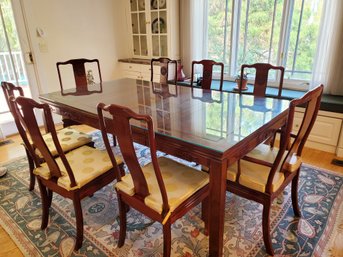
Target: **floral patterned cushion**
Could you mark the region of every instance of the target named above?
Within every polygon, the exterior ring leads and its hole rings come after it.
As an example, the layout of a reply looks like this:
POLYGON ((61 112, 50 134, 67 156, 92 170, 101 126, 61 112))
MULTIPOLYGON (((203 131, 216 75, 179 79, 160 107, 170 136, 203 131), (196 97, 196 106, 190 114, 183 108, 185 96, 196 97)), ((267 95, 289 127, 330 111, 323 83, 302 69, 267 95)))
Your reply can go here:
MULTIPOLYGON (((67 152, 76 148, 82 146, 91 142, 92 141, 92 137, 86 133, 80 132, 75 129, 71 127, 67 127, 57 131, 57 135, 62 148, 63 152, 67 152)), ((58 154, 53 141, 52 137, 50 133, 46 133, 48 134, 43 135, 43 138, 52 155, 57 156, 58 154)), ((37 155, 41 158, 43 158, 42 154, 41 154, 37 148, 35 150, 37 155)))
MULTIPOLYGON (((197 191, 209 183, 209 177, 207 173, 199 171, 170 159, 161 156, 158 160, 163 179, 166 189, 171 212, 189 197, 197 191)), ((147 182, 150 194, 145 199, 145 204, 159 213, 162 214, 162 198, 153 167, 152 162, 142 168, 142 169, 147 182)), ((128 174, 121 178, 123 180, 115 184, 115 188, 124 192, 129 195, 134 195, 134 187, 131 176, 132 175, 128 174)))
MULTIPOLYGON (((73 188, 70 187, 70 179, 60 158, 56 158, 56 161, 63 175, 58 179, 58 185, 68 190, 72 190, 80 188, 97 177, 101 175, 107 171, 112 168, 112 164, 106 150, 102 151, 88 146, 83 146, 78 148, 67 153, 66 157, 71 167, 74 174, 77 186, 73 188)), ((51 177, 50 171, 46 163, 42 163, 40 167, 34 169, 34 174, 42 177, 45 179, 50 179, 51 177)), ((116 157, 117 164, 121 164, 122 160, 118 157, 116 157)))
MULTIPOLYGON (((258 164, 243 160, 240 161, 241 169, 241 174, 239 178, 239 182, 240 184, 250 188, 261 192, 265 192, 266 188, 267 181, 270 171, 270 167, 258 164)), ((278 148, 271 148, 269 145, 261 144, 247 154, 247 156, 266 161, 266 162, 273 163, 278 153, 278 148)), ((294 172, 300 167, 301 163, 301 158, 294 155, 287 161, 284 170, 287 170, 289 172, 294 172)), ((275 174, 272 185, 272 191, 274 192, 280 187, 284 180, 284 173, 279 171, 280 167, 279 166, 275 174)), ((231 181, 237 181, 237 162, 228 168, 227 175, 227 179, 231 181)), ((285 151, 283 158, 285 158, 287 154, 285 151)), ((279 164, 282 165, 283 161, 279 164)))

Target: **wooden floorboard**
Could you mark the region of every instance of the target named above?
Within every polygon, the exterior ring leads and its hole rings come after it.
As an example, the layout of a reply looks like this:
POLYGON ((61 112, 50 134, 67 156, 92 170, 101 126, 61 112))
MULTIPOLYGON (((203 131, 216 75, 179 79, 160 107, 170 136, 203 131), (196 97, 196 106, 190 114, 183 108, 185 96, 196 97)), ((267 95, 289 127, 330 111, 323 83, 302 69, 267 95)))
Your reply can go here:
MULTIPOLYGON (((308 148, 305 148, 303 154, 303 162, 317 167, 337 172, 343 174, 343 167, 331 164, 331 161, 335 158, 334 154, 308 148)), ((20 136, 16 135, 10 137, 14 143, 6 144, 0 147, 0 163, 8 161, 25 155, 24 147, 21 145, 21 141, 20 136)), ((0 256, 4 257, 8 256, 15 257, 23 256, 19 249, 7 234, 0 225, 0 240, 1 244, 0 251, 0 256)), ((332 250, 335 254, 331 256, 343 256, 343 229, 340 230, 336 236, 334 242, 334 247, 332 250)), ((82 126, 82 131, 87 132, 94 130, 94 129, 86 126, 82 126)))

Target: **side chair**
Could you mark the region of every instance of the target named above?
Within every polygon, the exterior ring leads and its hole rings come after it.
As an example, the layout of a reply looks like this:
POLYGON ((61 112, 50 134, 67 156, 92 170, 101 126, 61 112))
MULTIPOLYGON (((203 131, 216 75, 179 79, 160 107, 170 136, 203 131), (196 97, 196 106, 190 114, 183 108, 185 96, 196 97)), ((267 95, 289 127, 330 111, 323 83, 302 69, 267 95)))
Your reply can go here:
POLYGON ((244 198, 255 201, 263 205, 262 222, 263 238, 267 253, 273 255, 274 253, 271 240, 270 221, 270 210, 274 199, 283 192, 286 186, 291 183, 292 203, 295 216, 300 217, 301 214, 298 205, 298 183, 300 170, 302 163, 301 155, 305 144, 316 119, 320 105, 321 98, 323 90, 323 85, 321 85, 308 92, 301 98, 292 100, 289 105, 288 117, 285 125, 281 130, 281 138, 279 148, 261 144, 236 163, 229 167, 227 173, 227 190, 244 198), (293 135, 292 130, 295 108, 300 106, 305 108, 304 116, 299 131, 293 135))
POLYGON ((97 69, 100 82, 101 85, 102 81, 100 66, 99 61, 98 59, 89 59, 82 58, 78 59, 73 59, 63 62, 57 62, 56 65, 61 91, 63 94, 64 90, 62 79, 61 76, 60 66, 65 65, 71 65, 73 69, 74 76, 76 88, 77 92, 86 91, 87 87, 88 88, 89 84, 93 78, 87 78, 87 76, 85 66, 86 63, 96 63, 97 65, 97 69))
POLYGON ((212 80, 213 74, 213 66, 220 66, 219 90, 222 91, 223 84, 224 64, 220 62, 216 62, 212 60, 205 60, 207 59, 199 61, 193 61, 192 63, 191 76, 191 84, 189 85, 193 86, 194 80, 195 66, 198 65, 202 65, 202 71, 201 88, 204 89, 211 89, 212 80))
MULTIPOLYGON (((106 136, 108 132, 113 133, 117 136, 120 149, 125 162, 128 167, 129 173, 123 176, 117 172, 118 177, 115 187, 118 197, 120 216, 120 230, 118 243, 118 247, 122 247, 125 241, 127 220, 125 215, 129 206, 130 206, 147 216, 151 219, 162 223, 164 243, 163 248, 163 256, 170 256, 171 252, 171 224, 181 217, 198 204, 202 202, 203 214, 203 218, 207 229, 208 211, 209 177, 207 173, 199 171, 167 158, 163 157, 158 158, 156 152, 156 148, 155 133, 151 116, 138 114, 125 107, 116 105, 107 105, 100 103, 97 108, 101 127, 106 147, 110 156, 112 155, 108 140, 106 136), (133 136, 130 124, 131 120, 145 123, 147 127, 146 132, 151 154, 152 162, 143 167, 140 166, 134 149, 133 140, 133 136), (105 122, 104 117, 105 112, 107 119, 112 118, 105 122)), ((115 160, 112 156, 110 160, 115 160)))
MULTIPOLYGON (((30 182, 29 189, 30 191, 34 189, 35 181, 35 177, 33 174, 34 167, 34 163, 33 159, 36 158, 42 163, 44 159, 40 151, 33 144, 29 139, 26 133, 22 128, 22 121, 13 108, 13 106, 9 99, 12 97, 21 96, 25 96, 22 88, 11 83, 2 81, 1 84, 5 97, 7 103, 10 111, 14 119, 16 126, 21 137, 22 138, 29 164, 30 178, 30 182), (34 156, 32 156, 28 150, 30 147, 34 149, 34 156)), ((71 127, 67 127, 62 129, 57 132, 58 139, 63 143, 61 145, 63 152, 67 152, 71 150, 79 147, 85 145, 93 146, 92 137, 85 133, 77 131, 77 126, 73 126, 71 127)), ((52 136, 50 132, 46 130, 43 139, 47 146, 53 155, 53 156, 57 156, 58 152, 52 141, 52 136)))
MULTIPOLYGON (((63 62, 57 62, 56 65, 58 77, 60 83, 61 93, 63 95, 83 95, 102 91, 102 80, 100 68, 100 64, 98 59, 90 59, 80 58, 78 59, 71 59, 67 61, 63 62), (75 81, 75 91, 71 92, 65 89, 64 86, 61 73, 61 66, 71 66, 73 70, 73 74, 75 81), (89 79, 86 74, 86 70, 85 63, 96 63, 97 67, 99 79, 99 88, 90 90, 91 85, 93 89, 94 85, 89 84, 94 82, 90 82, 87 80, 93 80, 94 78, 89 79)), ((80 125, 77 121, 72 120, 65 116, 62 116, 63 126, 80 125)))
MULTIPOLYGON (((266 91, 268 80, 269 71, 272 70, 277 70, 281 71, 280 78, 278 85, 278 93, 277 97, 280 98, 281 96, 283 84, 284 74, 284 70, 285 70, 283 66, 274 66, 268 63, 256 63, 254 64, 249 65, 244 63, 241 67, 241 76, 239 77, 243 78, 244 72, 246 68, 253 68, 256 70, 256 74, 254 83, 253 94, 256 96, 260 96, 264 97, 266 95, 266 91)), ((242 80, 240 80, 240 84, 238 88, 240 94, 242 91, 242 80)))
POLYGON ((40 191, 42 202, 42 220, 41 229, 45 229, 48 225, 49 209, 51 205, 53 193, 54 192, 73 201, 76 220, 76 241, 74 249, 77 250, 82 246, 83 238, 83 217, 81 205, 81 200, 86 197, 91 196, 97 191, 111 182, 116 178, 116 174, 122 167, 122 162, 120 158, 116 157, 117 166, 113 167, 112 163, 106 151, 102 151, 85 145, 69 152, 65 154, 62 149, 63 140, 60 142, 54 125, 50 108, 48 104, 40 104, 32 99, 19 96, 20 97, 10 99, 13 103, 13 107, 20 118, 24 125, 21 130, 25 128, 28 132, 34 145, 41 153, 45 161, 43 164, 36 158, 35 151, 30 144, 28 148, 31 156, 35 156, 34 160, 35 166, 33 172, 37 179, 40 191), (36 120, 35 114, 35 110, 40 110, 44 113, 51 135, 52 140, 59 157, 55 158, 53 153, 47 146, 36 120))
POLYGON ((151 82, 155 81, 154 80, 154 76, 155 64, 157 63, 159 64, 160 74, 160 82, 161 84, 165 84, 169 83, 176 84, 177 82, 177 61, 175 60, 171 60, 170 58, 162 57, 160 58, 154 59, 151 59, 151 64, 150 62, 151 68, 151 82), (170 73, 174 75, 172 80, 169 80, 170 71, 169 66, 173 66, 172 65, 174 66, 174 70, 170 73))

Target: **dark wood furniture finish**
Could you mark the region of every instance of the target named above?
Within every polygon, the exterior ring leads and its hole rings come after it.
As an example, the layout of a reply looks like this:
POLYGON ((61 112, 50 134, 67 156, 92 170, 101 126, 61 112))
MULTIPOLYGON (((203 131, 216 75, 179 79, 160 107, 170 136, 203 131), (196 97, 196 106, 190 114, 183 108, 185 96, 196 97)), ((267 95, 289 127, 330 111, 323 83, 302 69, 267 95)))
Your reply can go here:
MULTIPOLYGON (((278 97, 280 98, 281 96, 283 84, 284 74, 284 67, 280 66, 274 66, 268 63, 256 63, 251 65, 245 64, 244 63, 241 67, 241 76, 239 77, 243 78, 245 68, 252 68, 256 69, 256 73, 254 85, 253 94, 257 96, 265 96, 267 84, 268 82, 268 74, 270 70, 280 70, 281 74, 280 75, 280 80, 278 86, 278 97)), ((240 81, 239 90, 240 94, 242 91, 242 85, 243 81, 242 78, 240 81)))
MULTIPOLYGON (((122 180, 120 173, 115 186, 117 192, 120 212, 120 230, 118 243, 118 247, 123 247, 125 240, 127 219, 126 214, 127 206, 131 206, 155 221, 162 223, 164 243, 163 250, 163 256, 169 257, 171 253, 171 225, 178 219, 183 216, 194 207, 203 202, 205 213, 205 217, 208 213, 208 205, 209 185, 208 174, 183 165, 164 157, 158 159, 157 154, 154 128, 152 118, 148 115, 144 115, 138 114, 125 107, 117 105, 106 105, 101 102, 98 106, 98 112, 101 129, 107 151, 116 165, 114 156, 107 137, 107 133, 112 133, 116 135, 125 162, 129 169, 130 175, 124 175, 133 181, 134 194, 131 195, 124 191, 118 186, 122 180), (146 165, 154 167, 152 173, 141 167, 138 161, 133 143, 133 138, 130 123, 134 119, 146 124, 152 164, 146 165), (180 186, 193 189, 193 193, 188 196, 181 202, 177 204, 172 204, 169 195, 183 189, 174 190, 170 192, 167 190, 169 184, 165 181, 173 180, 173 186, 180 186), (162 198, 162 208, 161 212, 152 207, 146 202, 146 198, 152 194, 151 188, 154 178, 157 180, 157 192, 162 198), (103 113, 109 113, 112 118, 111 123, 106 126, 103 113), (182 180, 186 178, 179 172, 183 172, 192 175, 192 179, 187 179, 188 183, 182 180), (164 165, 170 165, 170 167, 160 167, 159 159, 163 159, 164 165), (203 186, 195 186, 202 182, 203 186), (173 164, 176 168, 170 168, 173 164), (175 209, 171 209, 171 203, 175 209)), ((207 223, 207 217, 204 222, 207 223)), ((126 186, 128 182, 124 182, 126 186)), ((181 193, 180 197, 184 197, 181 193)), ((188 195, 191 192, 187 191, 188 195)))
POLYGON ((27 144, 28 145, 30 145, 26 133, 21 129, 18 128, 21 127, 21 124, 18 116, 14 110, 11 103, 10 102, 10 97, 23 96, 24 96, 24 93, 22 88, 11 83, 2 81, 1 84, 6 101, 8 105, 10 111, 13 117, 18 130, 21 137, 23 141, 28 161, 29 165, 30 180, 29 189, 31 192, 34 188, 35 182, 35 176, 33 175, 34 163, 32 158, 29 152, 27 144))
POLYGON ((171 60, 170 58, 162 57, 161 58, 153 59, 155 58, 151 59, 151 81, 153 82, 154 71, 154 67, 157 62, 159 64, 160 72, 160 82, 161 84, 165 84, 169 83, 176 84, 177 82, 177 61, 175 60, 171 60), (169 80, 169 65, 174 65, 174 70, 173 72, 174 76, 173 80, 169 80))
POLYGON ((88 91, 88 85, 86 72, 85 67, 85 63, 93 63, 93 62, 97 64, 98 72, 100 81, 100 85, 102 81, 100 66, 98 59, 89 59, 81 58, 79 59, 73 59, 63 62, 57 62, 56 65, 60 84, 61 92, 64 92, 63 84, 61 76, 60 67, 60 66, 65 65, 72 65, 75 81, 77 93, 78 92, 88 91))
POLYGON ((298 205, 298 182, 301 164, 301 157, 302 151, 308 137, 316 119, 320 105, 321 97, 323 89, 323 84, 307 93, 302 97, 291 101, 289 107, 289 111, 286 125, 282 128, 281 133, 280 147, 278 148, 264 145, 260 145, 240 160, 235 167, 229 167, 229 171, 234 171, 237 177, 234 181, 230 179, 227 180, 227 190, 245 198, 255 201, 263 205, 263 210, 262 219, 264 243, 268 254, 274 255, 271 239, 270 222, 270 210, 274 199, 283 192, 286 186, 291 183, 292 202, 294 214, 299 218, 301 214, 298 205), (265 184, 265 190, 258 190, 250 185, 254 183, 254 178, 250 176, 248 170, 252 170, 257 174, 263 175, 263 165, 269 173, 265 184), (300 106, 305 108, 304 116, 299 131, 294 135, 292 131, 295 108, 300 106), (283 174, 284 178, 278 186, 274 181, 279 174, 283 174), (240 180, 243 175, 243 181, 240 180))
MULTIPOLYGON (((41 153, 45 161, 44 165, 36 156, 35 151, 29 143, 28 148, 30 155, 36 158, 33 158, 35 165, 34 173, 39 185, 42 202, 42 220, 41 229, 45 229, 48 225, 49 211, 51 204, 53 192, 57 193, 64 197, 73 200, 76 220, 76 237, 75 250, 77 250, 82 246, 83 236, 83 218, 81 206, 81 200, 86 197, 91 196, 97 191, 114 180, 116 177, 116 172, 111 164, 104 170, 91 177, 81 184, 80 180, 82 176, 86 176, 84 172, 72 169, 73 164, 68 161, 69 157, 77 154, 94 156, 97 152, 102 152, 89 146, 85 146, 69 152, 70 155, 64 154, 55 129, 50 108, 48 104, 40 104, 32 99, 19 96, 20 97, 10 99, 13 103, 13 108, 22 121, 29 134, 34 145, 41 153), (42 135, 35 116, 35 110, 42 110, 45 116, 46 121, 54 143, 58 152, 59 158, 55 159, 46 144, 42 135), (59 182, 59 179, 67 177, 66 185, 62 186, 59 182), (48 170, 48 175, 44 175, 43 169, 48 170)), ((118 159, 119 168, 122 168, 122 162, 118 159)), ((98 165, 94 165, 91 169, 99 169, 98 165)), ((82 160, 76 159, 72 161, 75 163, 82 160)), ((93 171, 87 170, 87 175, 93 171)), ((88 158, 87 162, 91 162, 91 158, 88 158)))
MULTIPOLYGON (((224 225, 224 216, 226 189, 226 179, 227 167, 241 158, 271 135, 275 129, 282 127, 286 120, 289 101, 280 99, 216 91, 217 94, 222 94, 222 103, 208 103, 192 98, 192 90, 204 91, 203 89, 177 86, 178 95, 161 99, 170 104, 169 113, 170 129, 161 131, 155 130, 157 149, 167 153, 199 164, 210 168, 210 197, 209 201, 211 212, 209 219, 209 256, 222 256, 224 225), (212 115, 218 116, 218 120, 227 120, 223 136, 209 135, 206 129, 204 117, 213 109, 217 112, 212 115), (258 105, 267 105, 272 104, 275 108, 275 112, 271 112, 264 121, 259 116, 252 108, 242 110, 238 103, 240 98, 254 102, 258 105), (228 109, 224 112, 220 111, 222 106, 228 109), (247 123, 242 121, 253 118, 251 122, 247 123), (241 124, 237 126, 230 126, 230 124, 241 124)), ((40 96, 40 100, 49 104, 56 113, 66 115, 70 118, 85 124, 99 128, 99 121, 96 107, 99 102, 112 103, 127 107, 137 113, 151 115, 155 125, 160 117, 158 105, 154 104, 157 96, 152 90, 152 82, 130 79, 121 79, 116 81, 103 82, 103 90, 102 94, 83 96, 62 96, 60 92, 49 93, 40 96)), ((133 140, 144 145, 148 145, 146 129, 140 122, 132 124, 133 140)), ((216 128, 220 129, 220 123, 216 128)))
POLYGON ((219 86, 219 90, 222 91, 223 83, 224 64, 220 62, 216 62, 212 60, 203 60, 199 61, 192 61, 191 78, 191 84, 189 85, 193 86, 194 80, 194 71, 195 65, 202 65, 202 73, 201 88, 204 89, 211 89, 212 80, 213 74, 213 66, 216 65, 220 67, 220 77, 219 81, 220 85, 219 86))

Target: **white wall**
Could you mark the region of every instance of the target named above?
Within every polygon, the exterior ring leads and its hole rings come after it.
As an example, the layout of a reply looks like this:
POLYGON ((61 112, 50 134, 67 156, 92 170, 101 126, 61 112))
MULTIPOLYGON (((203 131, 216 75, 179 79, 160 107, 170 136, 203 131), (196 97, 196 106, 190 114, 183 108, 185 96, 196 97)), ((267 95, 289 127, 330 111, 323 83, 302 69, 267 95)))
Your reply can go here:
POLYGON ((125 13, 125 0, 59 0, 55 1, 45 0, 23 0, 22 3, 29 32, 29 36, 33 50, 38 80, 38 93, 45 93, 59 90, 59 85, 56 67, 56 62, 63 61, 74 58, 98 58, 100 62, 102 75, 104 81, 113 79, 119 76, 117 61, 120 58, 124 58, 129 56, 127 28, 125 13), (41 28, 45 34, 41 39, 37 34, 36 29, 41 28))

